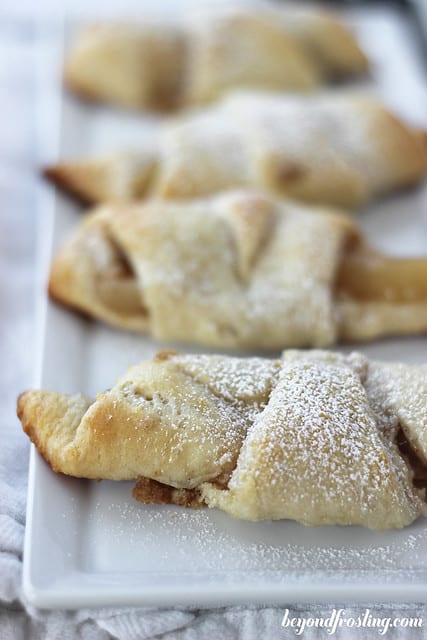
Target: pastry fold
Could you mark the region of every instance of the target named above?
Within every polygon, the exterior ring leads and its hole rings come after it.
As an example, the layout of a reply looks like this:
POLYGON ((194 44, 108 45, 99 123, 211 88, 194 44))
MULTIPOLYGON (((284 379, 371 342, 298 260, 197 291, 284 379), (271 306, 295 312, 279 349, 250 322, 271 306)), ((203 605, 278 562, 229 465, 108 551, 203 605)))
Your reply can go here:
POLYGON ((93 25, 83 30, 72 47, 65 67, 65 80, 72 89, 86 98, 114 103, 124 107, 138 109, 170 109, 214 100, 226 91, 235 88, 250 88, 281 91, 307 91, 336 78, 359 74, 367 71, 367 60, 350 31, 330 14, 316 10, 286 9, 266 5, 263 7, 219 8, 197 12, 180 22, 146 19, 129 22, 107 22, 93 25))
POLYGON ((47 169, 46 175, 63 188, 89 202, 132 201, 151 195, 171 199, 186 199, 211 194, 225 189, 244 186, 259 187, 280 195, 310 202, 356 207, 389 192, 414 185, 425 177, 427 165, 427 149, 424 136, 407 126, 371 96, 333 92, 321 96, 305 97, 241 93, 230 96, 214 107, 179 118, 164 126, 158 142, 137 152, 119 152, 102 158, 60 163, 47 169))
POLYGON ((425 489, 417 487, 416 468, 427 462, 427 367, 423 366, 370 362, 359 353, 348 356, 321 351, 304 352, 286 351, 280 360, 166 353, 130 369, 111 390, 98 395, 96 401, 45 391, 30 391, 19 396, 18 413, 25 430, 54 471, 90 479, 138 480, 133 496, 144 501, 218 507, 235 517, 250 520, 273 519, 293 519, 308 525, 353 524, 379 529, 404 527, 425 512, 425 489))
POLYGON ((354 221, 339 211, 309 207, 250 191, 232 191, 211 198, 184 203, 176 203, 155 199, 139 205, 105 205, 86 217, 75 234, 56 256, 51 269, 49 291, 54 299, 121 328, 149 333, 159 340, 191 342, 222 348, 267 349, 306 346, 328 346, 341 339, 360 340, 389 335, 410 334, 427 331, 427 260, 394 260, 386 258, 366 247, 354 221), (399 275, 404 262, 404 277, 399 275))

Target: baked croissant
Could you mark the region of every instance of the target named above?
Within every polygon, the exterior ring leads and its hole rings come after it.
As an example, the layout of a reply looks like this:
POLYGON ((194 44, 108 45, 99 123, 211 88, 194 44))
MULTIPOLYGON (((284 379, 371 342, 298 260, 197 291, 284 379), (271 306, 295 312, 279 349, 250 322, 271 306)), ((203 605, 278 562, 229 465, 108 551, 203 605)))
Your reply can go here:
POLYGON ((121 328, 150 333, 159 340, 194 342, 221 348, 276 349, 292 346, 326 346, 341 340, 365 340, 387 335, 410 334, 427 331, 427 259, 390 259, 368 248, 352 219, 332 210, 312 208, 249 191, 236 191, 186 203, 174 203, 154 199, 138 205, 104 205, 85 218, 73 237, 60 251, 52 265, 49 290, 54 299, 121 328))
POLYGON ((308 91, 334 78, 364 73, 367 69, 367 60, 349 30, 330 14, 316 10, 291 8, 281 9, 267 4, 260 7, 218 8, 187 16, 183 23, 147 20, 132 23, 120 22, 101 23, 85 29, 80 35, 70 53, 65 70, 66 81, 73 90, 86 97, 132 108, 168 109, 213 100, 229 89, 243 87, 282 91, 308 91))
POLYGON ((279 361, 256 358, 241 359, 224 356, 160 354, 154 359, 131 368, 111 390, 98 395, 96 401, 49 391, 27 391, 18 399, 18 415, 26 432, 54 471, 90 479, 138 480, 133 495, 141 501, 217 507, 235 517, 250 520, 273 519, 293 519, 308 525, 354 524, 376 529, 401 528, 425 512, 425 490, 417 476, 427 463, 427 367, 366 361, 362 354, 343 355, 320 351, 305 352, 287 351, 279 361))
POLYGON ((198 197, 229 188, 250 185, 260 187, 281 195, 307 201, 355 207, 388 192, 413 185, 425 177, 427 166, 427 148, 423 135, 405 125, 388 111, 375 99, 367 96, 333 93, 311 98, 243 93, 230 96, 216 107, 179 119, 165 127, 158 146, 148 147, 138 152, 118 153, 99 159, 60 163, 47 169, 46 175, 62 187, 89 202, 130 201, 153 195, 173 199, 198 197))

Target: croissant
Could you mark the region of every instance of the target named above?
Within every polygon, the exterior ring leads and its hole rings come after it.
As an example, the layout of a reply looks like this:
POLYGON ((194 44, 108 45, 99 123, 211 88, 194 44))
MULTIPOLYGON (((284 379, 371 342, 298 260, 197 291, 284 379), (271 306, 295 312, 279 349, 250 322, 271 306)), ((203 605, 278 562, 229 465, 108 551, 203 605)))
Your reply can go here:
POLYGON ((388 192, 413 185, 425 177, 427 165, 427 148, 422 134, 406 126, 373 98, 353 94, 332 93, 310 98, 254 94, 238 94, 230 96, 217 106, 177 120, 164 127, 159 143, 136 152, 117 153, 97 159, 61 163, 46 169, 46 175, 57 184, 88 202, 129 201, 153 195, 171 199, 193 198, 240 186, 257 186, 280 195, 313 202, 355 207, 388 192))
POLYGON ((388 259, 367 246, 352 219, 337 211, 309 207, 249 191, 236 191, 186 203, 175 203, 154 199, 138 205, 104 205, 85 218, 75 234, 53 260, 48 290, 54 299, 121 328, 150 333, 159 340, 192 342, 221 348, 276 349, 292 346, 327 346, 339 340, 368 340, 379 336, 411 334, 427 330, 427 259, 388 259))
POLYGON ((334 78, 364 73, 367 69, 367 60, 349 30, 330 14, 316 10, 290 8, 284 9, 266 5, 260 7, 230 8, 199 12, 186 18, 183 23, 147 20, 132 23, 120 22, 101 23, 87 28, 81 33, 71 51, 65 69, 65 81, 76 92, 87 98, 114 103, 129 108, 171 109, 180 106, 213 100, 229 89, 243 87, 282 91, 308 91, 334 78))
POLYGON ((362 354, 343 355, 321 351, 304 352, 287 351, 279 361, 256 358, 243 359, 216 355, 179 355, 167 352, 130 369, 111 390, 98 395, 96 401, 49 391, 27 391, 18 399, 18 415, 25 431, 54 471, 91 479, 138 480, 133 495, 144 502, 171 503, 194 507, 217 507, 237 518, 250 520, 273 519, 293 519, 308 525, 353 524, 376 529, 401 528, 425 512, 425 466, 427 462, 427 366, 369 362, 362 354))

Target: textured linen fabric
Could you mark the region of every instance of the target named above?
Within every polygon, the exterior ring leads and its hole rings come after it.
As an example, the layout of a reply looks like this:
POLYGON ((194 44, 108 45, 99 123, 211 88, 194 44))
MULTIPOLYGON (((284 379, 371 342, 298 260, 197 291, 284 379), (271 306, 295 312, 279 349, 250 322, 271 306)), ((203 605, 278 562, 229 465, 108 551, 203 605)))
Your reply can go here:
MULTIPOLYGON (((29 1, 20 3, 6 2, 0 10, 0 203, 0 463, 0 640, 184 640, 272 640, 297 637, 292 629, 282 629, 280 625, 286 608, 290 609, 290 616, 307 617, 330 616, 333 606, 294 606, 284 603, 282 607, 254 606, 203 610, 187 608, 160 609, 136 608, 68 611, 42 611, 34 609, 22 596, 21 581, 29 444, 15 416, 16 395, 33 382, 36 334, 35 321, 36 295, 43 295, 42 275, 36 267, 40 258, 36 252, 37 216, 44 215, 38 204, 39 185, 37 175, 41 152, 34 111, 37 87, 34 65, 37 29, 33 17, 35 4, 29 1)), ((406 616, 425 616, 426 608, 422 605, 385 605, 369 606, 372 614, 387 617, 406 616)), ((389 629, 386 638, 416 640, 427 637, 425 629, 389 629)), ((337 630, 334 638, 346 640, 372 638, 380 634, 370 629, 337 630)), ((58 3, 41 2, 36 5, 47 21, 53 19, 48 10, 57 11, 58 3)), ((329 637, 323 629, 307 629, 302 636, 308 640, 329 637)), ((347 617, 363 614, 366 606, 349 606, 344 608, 347 617)), ((46 33, 54 33, 54 23, 46 33)))

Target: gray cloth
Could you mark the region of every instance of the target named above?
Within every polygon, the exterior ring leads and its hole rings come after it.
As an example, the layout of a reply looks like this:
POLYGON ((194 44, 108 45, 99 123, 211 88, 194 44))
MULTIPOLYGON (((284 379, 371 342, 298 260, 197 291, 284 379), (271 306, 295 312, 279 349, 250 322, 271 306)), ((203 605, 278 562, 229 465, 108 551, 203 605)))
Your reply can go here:
MULTIPOLYGON (((281 629, 281 621, 286 607, 234 607, 212 610, 184 609, 117 609, 66 611, 39 611, 23 600, 21 590, 22 552, 25 522, 25 510, 29 443, 21 432, 15 413, 16 395, 32 383, 35 352, 35 290, 41 296, 41 285, 36 267, 36 219, 44 212, 37 209, 37 171, 40 155, 33 107, 37 89, 34 72, 35 28, 30 18, 20 16, 19 20, 3 16, 0 22, 0 200, 1 204, 0 223, 0 432, 1 436, 0 455, 0 640, 72 640, 76 639, 105 640, 112 638, 127 640, 161 639, 166 640, 270 640, 297 637, 292 629, 281 629)), ((371 607, 372 614, 393 618, 397 616, 424 616, 425 608, 419 604, 371 607)), ((319 606, 293 606, 289 615, 307 619, 314 616, 330 616, 333 607, 319 606)), ((386 637, 416 640, 427 637, 423 629, 390 629, 386 637)), ((378 634, 369 629, 343 630, 335 634, 335 638, 371 638, 378 634)), ((302 636, 309 639, 327 637, 325 630, 309 629, 302 636)), ((345 616, 356 617, 364 612, 365 606, 346 607, 345 616)), ((34 7, 28 6, 28 16, 34 7)))

